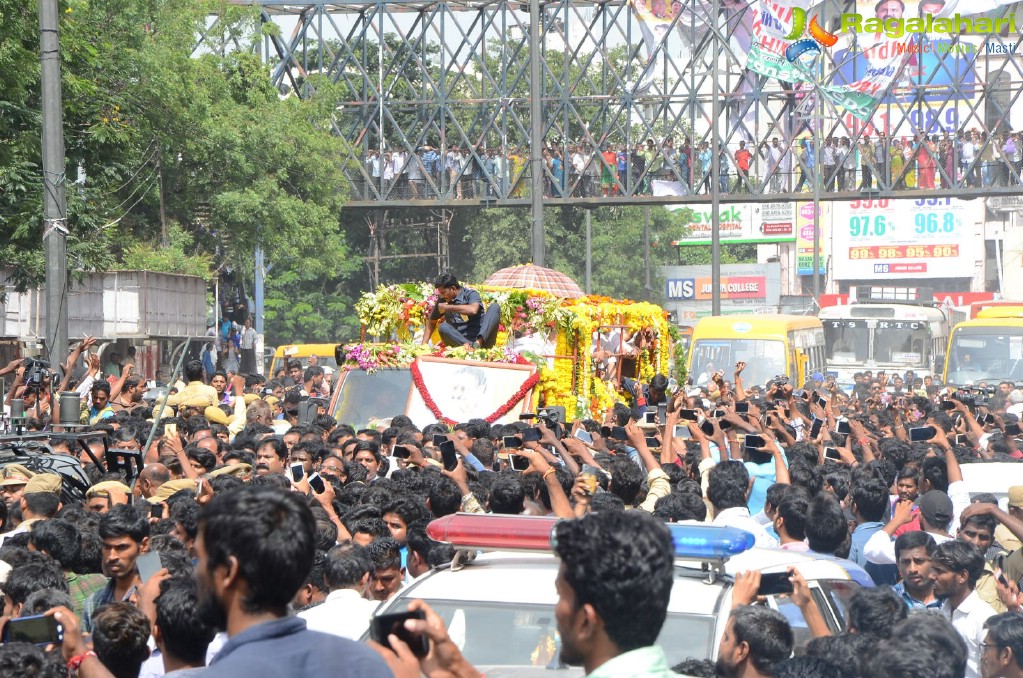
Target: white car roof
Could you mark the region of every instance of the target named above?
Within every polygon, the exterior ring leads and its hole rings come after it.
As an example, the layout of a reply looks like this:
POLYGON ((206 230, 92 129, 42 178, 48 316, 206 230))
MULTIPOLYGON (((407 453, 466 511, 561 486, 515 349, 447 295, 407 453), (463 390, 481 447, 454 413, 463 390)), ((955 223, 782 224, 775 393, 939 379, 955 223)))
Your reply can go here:
MULTIPOLYGON (((472 601, 529 605, 555 605, 558 599, 554 584, 558 569, 558 560, 552 553, 500 552, 487 552, 460 568, 443 568, 431 571, 401 593, 402 598, 422 598, 430 600, 472 601), (495 586, 495 573, 500 584, 495 586)), ((732 576, 739 572, 754 569, 773 572, 783 571, 790 565, 795 565, 807 580, 863 580, 855 576, 854 565, 846 561, 818 555, 775 549, 754 548, 731 559, 725 564, 725 575, 732 576)), ((720 581, 712 584, 709 573, 701 570, 698 563, 677 561, 676 580, 668 610, 711 614, 716 610, 724 584, 720 581)))

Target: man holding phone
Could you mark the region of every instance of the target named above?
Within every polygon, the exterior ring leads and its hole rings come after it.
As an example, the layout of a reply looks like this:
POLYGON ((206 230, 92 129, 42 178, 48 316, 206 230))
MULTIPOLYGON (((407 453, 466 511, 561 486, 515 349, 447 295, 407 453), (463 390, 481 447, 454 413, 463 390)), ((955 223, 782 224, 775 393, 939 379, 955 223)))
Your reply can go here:
POLYGON ((463 287, 452 273, 443 273, 433 281, 439 298, 424 328, 422 343, 428 344, 435 328, 439 331, 443 344, 450 347, 481 348, 493 348, 496 342, 500 317, 500 304, 492 302, 484 313, 482 299, 477 291, 463 287))
POLYGON ((334 676, 340 678, 390 678, 391 672, 381 657, 368 648, 353 641, 309 630, 305 620, 288 614, 288 606, 312 569, 315 554, 316 522, 303 496, 267 486, 247 486, 223 493, 218 492, 200 513, 196 544, 199 605, 204 617, 216 628, 227 631, 228 641, 212 660, 205 674, 222 678, 251 678, 255 676, 334 676))

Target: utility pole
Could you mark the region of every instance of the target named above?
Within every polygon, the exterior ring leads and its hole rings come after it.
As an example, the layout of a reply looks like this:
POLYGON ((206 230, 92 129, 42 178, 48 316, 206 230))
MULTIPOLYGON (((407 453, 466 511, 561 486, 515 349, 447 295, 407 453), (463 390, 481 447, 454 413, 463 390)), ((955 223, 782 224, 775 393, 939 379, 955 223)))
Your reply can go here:
POLYGON ((712 290, 712 316, 721 316, 721 266, 720 259, 721 253, 720 230, 720 142, 718 125, 720 114, 718 87, 720 48, 719 25, 719 0, 714 0, 710 20, 713 29, 712 68, 712 104, 711 125, 712 177, 710 183, 711 192, 712 228, 711 276, 712 290))
POLYGON ((157 172, 159 195, 159 211, 161 227, 161 245, 165 247, 169 245, 169 238, 166 218, 165 197, 164 186, 162 174, 161 152, 158 146, 156 154, 157 172))
POLYGON ((64 360, 68 345, 67 270, 66 238, 67 234, 65 180, 65 158, 62 122, 62 106, 59 35, 58 30, 59 17, 57 0, 40 0, 39 7, 41 62, 43 208, 43 239, 45 247, 46 322, 45 349, 47 358, 54 367, 64 360))
POLYGON ((545 236, 543 218, 543 188, 544 164, 542 158, 543 139, 542 62, 543 57, 540 38, 542 17, 540 0, 530 0, 529 7, 530 103, 530 155, 529 164, 531 175, 530 185, 532 232, 532 263, 537 266, 545 266, 545 236))
POLYGON ((591 294, 592 290, 592 239, 591 216, 591 210, 586 208, 585 213, 585 285, 584 290, 587 295, 591 294))

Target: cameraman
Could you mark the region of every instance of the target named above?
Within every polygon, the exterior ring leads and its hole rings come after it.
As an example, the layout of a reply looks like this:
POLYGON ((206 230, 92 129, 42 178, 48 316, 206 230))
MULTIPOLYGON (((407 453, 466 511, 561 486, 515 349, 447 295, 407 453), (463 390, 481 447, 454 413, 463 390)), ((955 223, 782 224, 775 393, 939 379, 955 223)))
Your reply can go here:
POLYGON ((9 372, 13 366, 16 375, 15 380, 7 394, 5 404, 9 407, 13 399, 23 399, 25 406, 25 416, 33 418, 43 418, 50 416, 50 378, 49 363, 31 358, 26 358, 22 360, 14 361, 7 366, 9 372))

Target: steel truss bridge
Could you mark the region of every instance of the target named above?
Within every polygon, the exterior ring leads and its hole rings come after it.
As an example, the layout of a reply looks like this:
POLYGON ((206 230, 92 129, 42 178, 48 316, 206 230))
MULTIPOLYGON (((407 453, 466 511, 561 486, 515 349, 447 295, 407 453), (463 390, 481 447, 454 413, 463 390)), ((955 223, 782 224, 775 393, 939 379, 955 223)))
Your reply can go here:
MULTIPOLYGON (((903 59, 888 96, 878 102, 868 120, 860 120, 822 94, 820 85, 793 85, 746 70, 751 28, 758 0, 683 0, 669 19, 650 23, 635 6, 660 0, 590 2, 561 0, 341 1, 228 0, 233 5, 257 5, 265 28, 258 44, 245 47, 260 51, 282 96, 308 96, 327 77, 337 97, 334 131, 345 140, 351 209, 384 211, 406 208, 452 209, 483 206, 530 207, 542 235, 542 206, 648 205, 716 202, 722 198, 754 202, 808 200, 808 191, 821 200, 909 197, 983 197, 1020 194, 1023 138, 1006 148, 1008 133, 1023 128, 1021 34, 948 35, 949 48, 926 50, 927 38, 915 39, 918 52, 903 59), (727 150, 727 167, 702 171, 699 149, 704 142, 727 150), (856 148, 881 136, 899 140, 897 150, 878 148, 870 164, 856 148), (742 141, 752 152, 747 181, 742 182, 733 157, 742 141), (962 130, 977 133, 973 158, 955 138, 962 130), (790 150, 786 161, 772 160, 771 138, 790 150), (570 160, 578 148, 588 164, 584 172, 573 173, 570 160), (564 179, 548 163, 547 154, 561 156, 564 179), (829 137, 838 151, 834 164, 825 164, 829 137), (445 154, 455 148, 464 154, 447 167, 445 154), (687 164, 681 157, 686 138, 694 149, 687 164), (393 176, 385 169, 388 156, 394 165, 393 176), (728 173, 727 181, 703 181, 728 173)), ((823 85, 865 68, 855 57, 857 36, 840 35, 839 44, 823 53, 814 67, 823 85)), ((873 11, 874 0, 826 0, 807 11, 836 33, 843 13, 873 11)), ((989 8, 987 18, 1009 17, 1020 2, 989 8)), ((802 0, 778 0, 779 4, 810 4, 802 0)), ((218 29, 213 16, 207 33, 218 29)), ((971 3, 959 0, 959 12, 971 3)))

